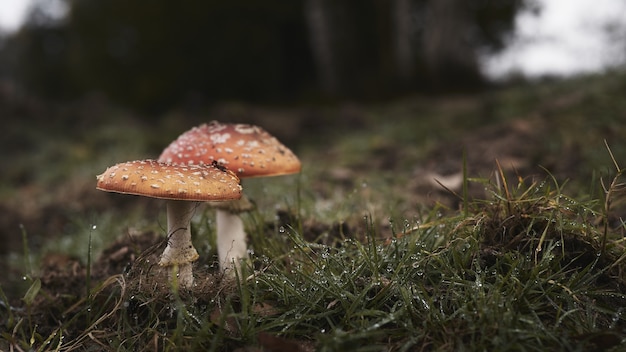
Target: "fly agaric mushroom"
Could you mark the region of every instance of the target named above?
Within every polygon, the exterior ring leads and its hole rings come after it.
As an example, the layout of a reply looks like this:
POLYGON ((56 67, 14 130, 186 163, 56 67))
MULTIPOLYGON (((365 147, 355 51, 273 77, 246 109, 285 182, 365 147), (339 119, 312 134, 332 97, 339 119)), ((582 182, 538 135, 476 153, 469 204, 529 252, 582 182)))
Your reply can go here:
MULTIPOLYGON (((292 151, 263 129, 257 126, 246 124, 221 123, 216 121, 212 121, 207 124, 203 124, 182 134, 163 151, 158 160, 164 162, 189 165, 216 163, 234 172, 239 178, 244 178, 285 175, 301 172, 301 163, 292 151)), ((225 269, 238 268, 238 260, 246 256, 246 236, 242 220, 239 215, 241 209, 247 207, 236 205, 227 207, 216 207, 217 246, 220 268, 225 269)))
POLYGON ((178 273, 178 279, 181 287, 189 288, 193 285, 192 262, 198 258, 198 254, 191 241, 190 222, 197 202, 206 201, 220 201, 240 199, 242 190, 239 179, 234 173, 214 165, 172 165, 152 160, 141 160, 117 164, 106 169, 102 174, 97 176, 97 189, 105 191, 167 199, 168 242, 158 264, 165 267, 177 267, 178 273))

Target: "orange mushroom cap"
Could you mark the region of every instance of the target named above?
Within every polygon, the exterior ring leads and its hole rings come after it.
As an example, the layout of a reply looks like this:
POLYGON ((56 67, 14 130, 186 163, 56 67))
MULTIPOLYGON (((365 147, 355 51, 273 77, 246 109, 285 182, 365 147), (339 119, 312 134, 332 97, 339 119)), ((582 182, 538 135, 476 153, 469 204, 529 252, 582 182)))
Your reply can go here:
POLYGON ((212 121, 212 122, 195 127, 181 135, 164 150, 158 160, 162 162, 187 165, 218 163, 232 171, 240 178, 284 175, 301 172, 301 163, 292 151, 260 127, 247 124, 235 124, 212 121))
POLYGON ((97 176, 97 189, 105 191, 146 196, 156 198, 175 200, 204 201, 225 200, 232 200, 239 199, 243 193, 239 178, 232 172, 213 165, 173 165, 152 160, 140 160, 116 164, 106 169, 102 174, 97 176))

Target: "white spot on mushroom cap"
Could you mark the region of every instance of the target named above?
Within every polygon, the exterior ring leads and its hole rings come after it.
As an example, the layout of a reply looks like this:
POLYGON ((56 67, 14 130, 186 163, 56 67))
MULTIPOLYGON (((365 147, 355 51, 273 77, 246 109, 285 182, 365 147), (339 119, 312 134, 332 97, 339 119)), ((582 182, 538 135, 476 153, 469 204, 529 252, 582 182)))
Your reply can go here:
POLYGON ((250 134, 257 133, 259 132, 258 127, 252 125, 246 124, 236 124, 234 127, 235 131, 236 131, 241 134, 250 134))
POLYGON ((218 121, 212 121, 208 124, 206 124, 200 127, 195 127, 191 130, 198 129, 199 129, 203 127, 210 133, 222 131, 228 127, 228 125, 219 123, 218 121))
POLYGON ((222 134, 218 133, 214 133, 209 136, 210 140, 215 144, 223 144, 227 142, 231 137, 230 133, 224 133, 222 134))

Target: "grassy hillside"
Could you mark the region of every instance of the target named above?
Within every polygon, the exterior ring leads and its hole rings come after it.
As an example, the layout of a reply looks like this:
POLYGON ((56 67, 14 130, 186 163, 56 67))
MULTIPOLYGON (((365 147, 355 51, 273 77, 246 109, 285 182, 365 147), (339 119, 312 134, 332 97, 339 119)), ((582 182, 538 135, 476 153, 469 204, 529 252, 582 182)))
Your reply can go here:
POLYGON ((287 107, 252 106, 232 101, 201 112, 175 111, 156 117, 137 116, 97 98, 61 105, 10 94, 0 97, 2 113, 9 120, 0 143, 3 168, 0 178, 0 209, 6 213, 0 221, 0 262, 7 273, 0 278, 0 350, 81 350, 107 348, 118 350, 462 350, 618 350, 624 348, 626 292, 622 169, 626 164, 626 104, 622 98, 626 83, 623 72, 556 82, 524 83, 474 95, 442 97, 411 96, 389 102, 287 107), (257 205, 245 218, 250 256, 239 278, 226 278, 217 270, 212 209, 201 207, 193 221, 194 244, 201 254, 195 266, 196 287, 180 291, 154 263, 165 242, 165 207, 162 201, 95 191, 95 175, 116 162, 157 157, 162 149, 187 128, 212 119, 260 124, 292 148, 304 165, 300 175, 244 181, 245 192, 257 205))

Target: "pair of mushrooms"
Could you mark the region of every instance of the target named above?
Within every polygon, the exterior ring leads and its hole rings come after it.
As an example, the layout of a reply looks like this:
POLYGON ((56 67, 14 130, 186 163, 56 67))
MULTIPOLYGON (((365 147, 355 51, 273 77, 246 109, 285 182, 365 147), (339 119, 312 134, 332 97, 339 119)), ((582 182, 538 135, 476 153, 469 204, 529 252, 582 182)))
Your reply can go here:
POLYGON ((180 136, 165 149, 157 160, 145 160, 120 163, 106 169, 102 174, 97 176, 97 189, 105 191, 167 199, 167 226, 168 242, 158 264, 172 268, 181 287, 188 288, 193 285, 192 262, 198 258, 198 254, 191 241, 190 222, 198 202, 219 202, 227 206, 216 204, 217 247, 220 269, 233 272, 239 268, 239 259, 246 256, 246 241, 243 223, 236 210, 241 207, 229 202, 241 202, 242 192, 239 178, 285 175, 299 172, 301 168, 300 162, 293 152, 260 127, 246 124, 230 124, 214 121, 191 129, 180 136))

